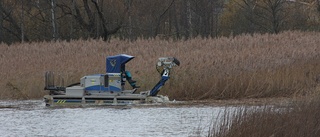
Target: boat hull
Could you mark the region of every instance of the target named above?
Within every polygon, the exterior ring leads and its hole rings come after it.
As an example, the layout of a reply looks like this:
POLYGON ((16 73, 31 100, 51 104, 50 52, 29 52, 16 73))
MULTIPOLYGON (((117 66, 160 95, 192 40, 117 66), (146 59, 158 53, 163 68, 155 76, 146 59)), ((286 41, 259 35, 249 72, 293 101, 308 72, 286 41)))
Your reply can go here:
POLYGON ((164 103, 169 102, 169 98, 166 96, 158 95, 160 96, 149 96, 138 94, 130 94, 128 95, 121 95, 117 96, 111 95, 98 95, 82 96, 78 96, 58 95, 48 95, 44 96, 44 101, 46 104, 46 106, 78 106, 105 105, 126 105, 145 104, 164 103))

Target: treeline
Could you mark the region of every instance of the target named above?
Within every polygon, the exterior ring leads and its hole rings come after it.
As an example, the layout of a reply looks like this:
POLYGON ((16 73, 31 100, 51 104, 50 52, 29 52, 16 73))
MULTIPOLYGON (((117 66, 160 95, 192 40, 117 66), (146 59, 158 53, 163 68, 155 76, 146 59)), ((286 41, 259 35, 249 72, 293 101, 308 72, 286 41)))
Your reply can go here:
POLYGON ((47 41, 59 39, 63 40, 97 38, 101 38, 107 40, 111 37, 116 37, 122 39, 134 40, 140 37, 145 38, 150 38, 159 37, 165 39, 187 39, 200 36, 203 37, 212 37, 236 35, 244 33, 278 33, 285 30, 320 30, 320 0, 152 0, 148 1, 144 0, 0 0, 0 42, 9 43, 35 41, 47 41))

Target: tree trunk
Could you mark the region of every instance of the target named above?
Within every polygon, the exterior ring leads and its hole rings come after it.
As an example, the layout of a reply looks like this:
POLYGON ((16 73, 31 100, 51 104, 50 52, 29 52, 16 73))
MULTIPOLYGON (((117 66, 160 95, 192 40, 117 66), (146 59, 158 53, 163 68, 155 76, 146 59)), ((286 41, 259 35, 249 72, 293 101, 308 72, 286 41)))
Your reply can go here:
POLYGON ((164 16, 168 11, 175 1, 176 0, 172 0, 168 7, 163 11, 157 20, 157 23, 154 34, 154 37, 158 35, 159 31, 160 24, 162 19, 163 19, 164 16))
POLYGON ((3 35, 4 37, 3 32, 3 20, 2 7, 2 1, 0 1, 0 43, 4 41, 3 35))
POLYGON ((191 4, 190 0, 187 0, 187 16, 188 30, 187 29, 188 35, 186 35, 190 38, 194 37, 193 36, 193 33, 192 20, 191 5, 191 4))
MULTIPOLYGON (((96 0, 91 0, 91 2, 93 2, 95 6, 98 13, 100 19, 102 23, 103 30, 104 32, 102 36, 105 41, 108 39, 109 35, 115 34, 121 27, 121 25, 119 25, 115 28, 111 30, 108 30, 106 25, 107 23, 106 19, 105 19, 101 10, 100 10, 96 0)), ((123 22, 119 23, 122 24, 122 23, 123 22)))
MULTIPOLYGON (((20 41, 22 41, 23 38, 23 41, 29 41, 28 37, 25 34, 21 35, 21 32, 25 32, 21 29, 21 25, 22 21, 20 21, 20 24, 13 18, 12 13, 13 10, 11 9, 9 10, 4 8, 7 8, 3 6, 1 2, 0 6, 2 16, 6 18, 3 18, 3 20, 8 22, 9 23, 11 27, 8 27, 2 26, 2 29, 6 30, 6 31, 14 36, 20 41)), ((7 42, 13 42, 9 40, 8 40, 7 42)), ((22 20, 21 17, 20 15, 20 20, 22 20)), ((11 40, 11 37, 10 38, 11 40)))
POLYGON ((180 39, 180 31, 179 27, 180 27, 178 22, 177 13, 176 5, 175 2, 173 6, 175 7, 173 7, 174 11, 174 18, 173 16, 174 20, 175 31, 176 30, 175 32, 176 38, 180 39))
POLYGON ((317 0, 317 9, 320 14, 320 0, 317 0))
POLYGON ((57 28, 56 19, 55 10, 56 4, 55 0, 51 0, 51 13, 52 17, 51 15, 52 29, 52 37, 54 40, 58 39, 58 32, 57 28))
POLYGON ((130 41, 131 41, 133 37, 132 36, 132 18, 131 11, 132 13, 131 9, 132 10, 131 8, 132 4, 132 0, 127 0, 126 3, 127 1, 128 15, 128 37, 130 41))
POLYGON ((21 16, 20 21, 21 35, 21 42, 24 42, 24 8, 23 4, 24 6, 23 0, 21 0, 21 16))

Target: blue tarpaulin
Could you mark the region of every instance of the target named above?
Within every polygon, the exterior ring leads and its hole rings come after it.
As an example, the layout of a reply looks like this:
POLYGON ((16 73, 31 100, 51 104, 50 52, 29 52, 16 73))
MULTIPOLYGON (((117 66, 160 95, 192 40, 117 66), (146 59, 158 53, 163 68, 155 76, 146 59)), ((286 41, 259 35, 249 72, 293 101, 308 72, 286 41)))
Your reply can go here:
POLYGON ((108 56, 106 59, 106 73, 120 73, 121 71, 121 69, 125 69, 125 64, 130 61, 130 60, 134 58, 135 57, 130 55, 124 54, 121 54, 113 56, 108 56))

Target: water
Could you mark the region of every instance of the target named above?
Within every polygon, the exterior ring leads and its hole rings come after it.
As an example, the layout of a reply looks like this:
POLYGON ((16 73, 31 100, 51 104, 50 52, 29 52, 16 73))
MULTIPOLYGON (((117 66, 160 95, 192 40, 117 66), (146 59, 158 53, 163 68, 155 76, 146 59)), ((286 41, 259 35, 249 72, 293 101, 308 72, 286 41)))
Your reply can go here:
POLYGON ((173 137, 202 136, 206 136, 208 133, 212 124, 216 122, 225 110, 225 107, 215 107, 209 106, 195 107, 197 106, 190 107, 186 106, 174 107, 130 107, 121 108, 99 107, 77 108, 49 108, 45 107, 43 102, 39 100, 35 100, 33 101, 0 101, 0 106, 11 106, 14 108, 4 108, 0 109, 0 130, 1 136, 86 136, 129 137, 149 137, 153 136, 158 137, 173 137))

